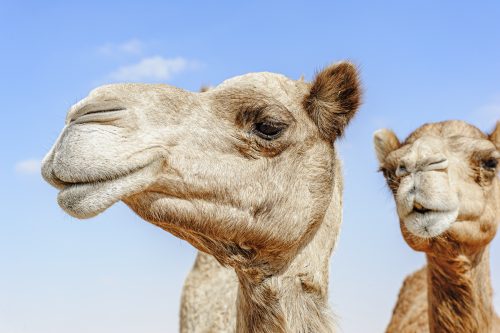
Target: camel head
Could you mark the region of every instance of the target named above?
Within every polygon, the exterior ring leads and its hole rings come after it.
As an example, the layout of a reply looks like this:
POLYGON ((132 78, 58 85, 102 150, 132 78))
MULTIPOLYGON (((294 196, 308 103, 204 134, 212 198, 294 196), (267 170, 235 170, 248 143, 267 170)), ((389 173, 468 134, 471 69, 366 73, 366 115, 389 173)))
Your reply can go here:
POLYGON ((447 121, 436 123, 426 124, 414 131, 402 144, 391 130, 383 129, 375 132, 374 139, 375 148, 380 167, 394 196, 400 221, 401 230, 407 243, 416 250, 429 252, 464 248, 473 251, 481 249, 492 240, 496 232, 500 216, 500 185, 497 175, 500 156, 500 121, 490 135, 485 134, 475 127, 461 121, 447 121))
POLYGON ((106 85, 93 90, 88 96, 70 108, 62 133, 43 161, 42 172, 44 179, 60 190, 57 203, 69 214, 78 218, 91 218, 121 200, 141 217, 186 240, 199 249, 212 254, 224 264, 279 265, 280 260, 297 250, 319 226, 330 203, 336 163, 333 141, 341 135, 360 104, 360 91, 357 73, 353 65, 344 62, 333 65, 318 73, 313 82, 295 81, 274 73, 254 73, 232 78, 207 92, 195 93, 165 85, 133 84, 106 85))

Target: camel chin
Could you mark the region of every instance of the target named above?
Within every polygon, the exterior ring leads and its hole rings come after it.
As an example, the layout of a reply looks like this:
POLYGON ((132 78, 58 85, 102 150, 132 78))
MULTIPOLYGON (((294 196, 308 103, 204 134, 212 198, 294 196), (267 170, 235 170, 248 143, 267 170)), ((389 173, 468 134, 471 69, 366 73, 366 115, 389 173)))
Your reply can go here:
POLYGON ((94 217, 107 209, 117 202, 144 190, 154 182, 155 176, 161 167, 160 161, 157 161, 126 175, 109 180, 84 183, 66 184, 60 191, 57 198, 58 203, 65 212, 74 217, 81 219, 86 219, 94 217))

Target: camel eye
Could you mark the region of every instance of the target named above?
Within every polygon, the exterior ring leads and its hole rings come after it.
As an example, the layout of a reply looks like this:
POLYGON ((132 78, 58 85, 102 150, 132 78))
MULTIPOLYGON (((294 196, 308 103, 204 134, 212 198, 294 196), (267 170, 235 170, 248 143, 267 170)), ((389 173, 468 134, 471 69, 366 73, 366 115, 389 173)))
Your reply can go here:
POLYGON ((403 176, 407 175, 408 173, 407 167, 403 164, 400 164, 396 170, 395 172, 396 176, 400 177, 403 176))
POLYGON ((487 169, 495 169, 498 165, 498 160, 495 158, 490 158, 488 159, 483 161, 483 167, 487 169))
POLYGON ((271 140, 275 139, 280 136, 280 135, 287 125, 283 124, 267 122, 261 122, 255 124, 254 129, 255 134, 256 134, 260 137, 266 140, 271 140))

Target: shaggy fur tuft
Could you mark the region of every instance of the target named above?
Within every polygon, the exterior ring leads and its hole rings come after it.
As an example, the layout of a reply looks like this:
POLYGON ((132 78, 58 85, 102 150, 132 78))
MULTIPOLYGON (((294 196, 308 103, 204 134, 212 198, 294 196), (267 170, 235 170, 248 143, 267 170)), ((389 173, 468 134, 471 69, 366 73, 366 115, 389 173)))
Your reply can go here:
POLYGON ((326 140, 333 140, 343 134, 345 128, 356 112, 361 103, 361 89, 359 76, 356 67, 352 64, 348 62, 342 62, 330 66, 317 74, 310 91, 304 100, 304 107, 318 127, 321 134, 326 140))

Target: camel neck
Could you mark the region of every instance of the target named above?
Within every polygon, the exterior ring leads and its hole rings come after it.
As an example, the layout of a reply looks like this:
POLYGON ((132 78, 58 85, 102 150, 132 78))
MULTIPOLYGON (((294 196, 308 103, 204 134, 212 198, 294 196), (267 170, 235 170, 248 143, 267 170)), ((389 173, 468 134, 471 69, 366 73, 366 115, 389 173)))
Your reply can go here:
POLYGON ((310 235, 309 241, 303 241, 306 245, 297 252, 286 266, 277 273, 268 276, 261 270, 236 270, 239 281, 239 287, 237 303, 237 333, 268 333, 303 332, 330 333, 334 332, 334 326, 328 302, 328 291, 330 258, 338 236, 342 219, 342 191, 343 185, 341 175, 340 163, 336 163, 333 182, 332 196, 322 222, 317 231, 310 235))
POLYGON ((484 249, 473 255, 459 255, 453 258, 438 258, 431 255, 427 255, 428 268, 427 273, 428 283, 429 323, 430 333, 462 333, 469 332, 486 333, 491 332, 493 319, 492 292, 489 263, 489 248, 484 249))
POLYGON ((277 333, 296 332, 308 332, 329 333, 333 332, 333 327, 329 312, 326 290, 327 286, 318 286, 307 282, 299 275, 285 275, 267 277, 257 282, 244 274, 238 273, 240 283, 237 302, 237 333, 263 333, 273 332, 277 333))

